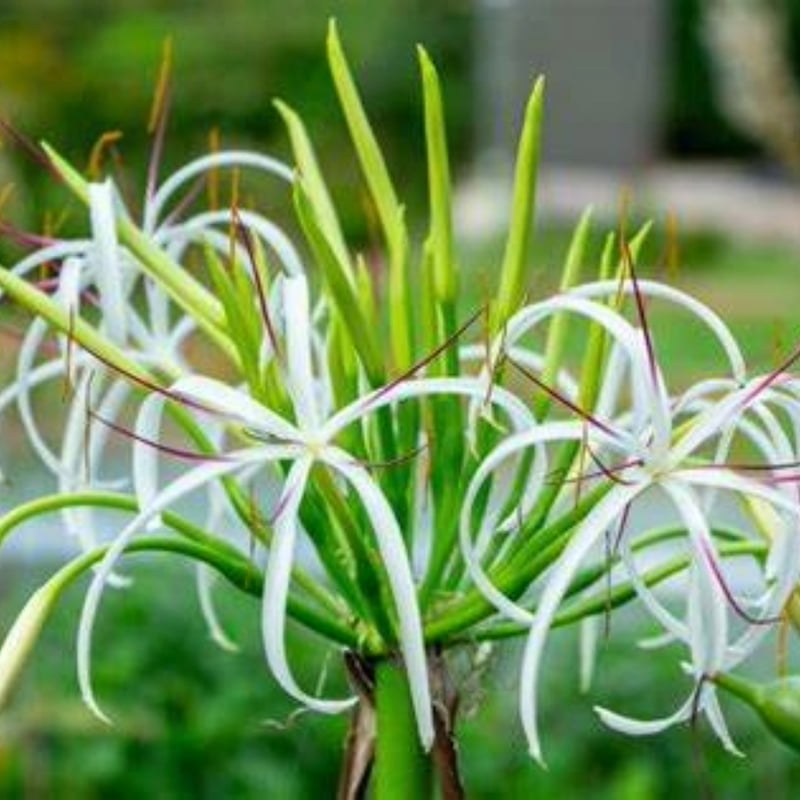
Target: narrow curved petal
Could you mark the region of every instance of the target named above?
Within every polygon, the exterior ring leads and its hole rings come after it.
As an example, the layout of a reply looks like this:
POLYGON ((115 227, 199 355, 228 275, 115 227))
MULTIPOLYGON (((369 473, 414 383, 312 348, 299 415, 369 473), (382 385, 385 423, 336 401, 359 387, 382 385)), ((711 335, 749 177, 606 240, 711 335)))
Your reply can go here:
POLYGON ((363 468, 352 463, 346 455, 329 448, 323 455, 324 460, 345 477, 359 497, 374 530, 380 556, 384 564, 395 604, 399 625, 399 644, 405 665, 421 743, 426 752, 432 747, 434 738, 432 703, 427 668, 427 661, 421 616, 409 558, 398 523, 390 505, 378 486, 363 468))
POLYGON ((543 764, 540 741, 537 724, 537 691, 539 668, 547 635, 558 607, 578 568, 602 535, 645 487, 639 486, 617 486, 610 491, 587 516, 569 542, 553 568, 542 595, 525 647, 521 671, 520 714, 532 757, 543 764))
POLYGON ((146 526, 149 521, 182 497, 226 475, 253 464, 298 458, 301 454, 300 448, 291 446, 264 446, 231 453, 229 461, 207 463, 190 470, 174 481, 156 496, 148 508, 142 510, 115 538, 98 566, 85 598, 78 631, 77 642, 78 677, 83 700, 96 716, 105 721, 110 721, 98 704, 93 691, 91 680, 91 641, 94 622, 99 604, 106 584, 115 566, 131 539, 146 526))
POLYGON ((286 609, 298 530, 298 513, 313 461, 309 458, 302 458, 293 465, 286 479, 278 504, 279 511, 274 523, 274 534, 267 565, 262 602, 262 634, 267 662, 275 679, 288 694, 309 708, 322 713, 337 714, 351 708, 357 701, 356 697, 339 700, 322 699, 308 694, 297 683, 288 664, 285 648, 285 631, 286 609))
POLYGON ((95 280, 99 291, 102 316, 102 326, 107 335, 116 343, 121 344, 127 341, 127 304, 124 295, 115 220, 113 186, 109 179, 101 183, 90 183, 88 188, 89 194, 89 207, 94 245, 93 259, 95 280))
POLYGON ((510 619, 525 625, 531 624, 536 616, 507 597, 491 582, 481 563, 482 552, 487 533, 487 524, 493 528, 493 519, 482 520, 478 546, 473 545, 471 529, 473 507, 482 487, 491 474, 508 458, 530 448, 537 448, 554 441, 581 441, 585 427, 579 422, 563 422, 540 426, 518 433, 503 440, 481 463, 469 484, 461 509, 459 529, 460 547, 471 578, 479 592, 499 611, 510 619))
POLYGON ((273 174, 289 183, 294 181, 292 169, 284 163, 269 156, 254 152, 233 150, 210 154, 193 160, 171 175, 160 185, 145 209, 144 230, 150 234, 154 232, 166 204, 180 187, 206 172, 221 168, 240 167, 249 167, 273 174))
POLYGON ((303 441, 304 437, 300 430, 241 390, 233 388, 219 380, 198 375, 190 375, 179 379, 170 386, 172 393, 195 403, 228 419, 237 421, 244 425, 252 428, 261 434, 289 442, 303 441))

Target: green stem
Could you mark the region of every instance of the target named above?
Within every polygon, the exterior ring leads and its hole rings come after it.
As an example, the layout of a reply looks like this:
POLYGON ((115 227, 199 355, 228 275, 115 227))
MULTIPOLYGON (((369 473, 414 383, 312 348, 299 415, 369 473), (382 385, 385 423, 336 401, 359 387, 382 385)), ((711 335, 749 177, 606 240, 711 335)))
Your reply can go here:
POLYGON ((400 662, 388 659, 377 663, 375 670, 375 704, 377 731, 375 757, 374 800, 407 800, 411 798, 427 798, 431 796, 431 778, 430 761, 420 746, 405 670, 400 662))

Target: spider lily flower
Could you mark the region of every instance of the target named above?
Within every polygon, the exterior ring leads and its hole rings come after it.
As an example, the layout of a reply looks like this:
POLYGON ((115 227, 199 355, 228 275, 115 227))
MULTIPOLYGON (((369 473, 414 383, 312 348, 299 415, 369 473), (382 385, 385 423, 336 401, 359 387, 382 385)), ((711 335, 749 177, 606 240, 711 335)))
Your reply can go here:
MULTIPOLYGON (((136 254, 118 240, 117 225, 129 216, 111 179, 86 185, 91 238, 50 243, 15 264, 11 272, 24 277, 43 265, 56 265, 53 297, 73 317, 81 315, 86 298, 90 298, 99 331, 136 362, 173 379, 189 371, 185 348, 198 323, 193 316, 176 309, 168 294, 147 274, 136 254), (132 300, 140 287, 144 288, 144 307, 132 300)), ((36 318, 24 336, 18 358, 16 383, 0 395, 0 410, 15 402, 35 453, 55 476, 61 493, 124 488, 125 480, 102 478, 110 429, 130 401, 130 384, 73 343, 69 334, 59 337, 60 356, 37 363, 48 327, 44 320, 36 318), (33 415, 31 391, 59 376, 71 389, 59 453, 52 450, 33 415), (93 426, 91 416, 108 423, 93 426)), ((247 168, 275 176, 288 185, 294 180, 290 168, 274 158, 246 151, 224 151, 196 159, 174 173, 144 199, 143 230, 168 257, 179 263, 192 245, 208 246, 227 258, 232 240, 219 226, 243 225, 277 254, 281 266, 292 275, 303 269, 296 251, 282 231, 262 215, 246 209, 204 212, 180 219, 186 205, 185 198, 170 210, 177 194, 191 181, 195 186, 212 170, 247 168)), ((67 531, 86 553, 97 545, 100 526, 92 507, 67 507, 61 513, 67 531)), ((199 566, 198 597, 213 640, 228 645, 212 610, 206 567, 199 566)), ((250 256, 238 242, 233 246, 239 263, 251 267, 251 280, 256 280, 250 256)), ((265 349, 261 362, 271 356, 265 349)))
MULTIPOLYGON (((686 529, 691 564, 685 622, 676 618, 646 585, 632 555, 633 534, 624 528, 617 533, 625 569, 646 609, 673 639, 683 642, 689 649, 692 675, 701 687, 672 716, 645 724, 599 708, 603 721, 631 734, 653 733, 705 710, 715 730, 729 748, 733 749, 712 688, 702 677, 737 666, 752 651, 769 623, 778 615, 800 577, 800 550, 789 529, 800 514, 800 506, 784 493, 730 470, 723 464, 701 468, 695 463, 704 457, 710 443, 723 439, 723 447, 716 455, 727 455, 731 434, 747 424, 745 413, 756 387, 765 385, 765 378, 744 380, 744 363, 735 341, 719 318, 693 300, 658 284, 627 285, 628 292, 660 296, 681 304, 704 322, 721 344, 730 362, 733 378, 723 383, 729 390, 721 400, 709 401, 677 430, 673 415, 692 405, 692 399, 676 404, 669 401, 650 338, 619 314, 587 298, 608 296, 615 289, 610 283, 582 286, 570 293, 522 309, 507 325, 503 346, 509 346, 548 315, 566 311, 589 318, 614 340, 610 369, 614 395, 620 394, 620 372, 628 375, 633 409, 626 414, 599 418, 586 411, 578 422, 544 422, 531 430, 505 438, 484 460, 470 482, 461 515, 460 542, 474 584, 499 612, 530 629, 521 671, 520 711, 533 757, 542 760, 536 721, 536 685, 546 634, 577 570, 607 532, 620 526, 633 502, 656 488, 669 500, 686 529), (561 441, 583 441, 592 453, 624 466, 618 472, 604 467, 601 474, 609 480, 607 492, 569 538, 550 571, 534 613, 505 595, 491 580, 482 563, 492 535, 511 522, 499 518, 505 502, 489 502, 477 532, 473 537, 473 506, 484 485, 499 473, 507 460, 533 448, 546 464, 546 446, 561 441), (717 546, 700 499, 707 490, 729 492, 745 499, 758 499, 776 510, 779 521, 767 561, 767 587, 753 615, 746 612, 729 587, 717 546), (749 628, 738 638, 729 642, 728 615, 733 612, 745 618, 749 628)), ((528 508, 541 490, 542 473, 530 476, 528 508)), ((609 413, 617 403, 601 391, 600 405, 609 413)), ((767 445, 767 456, 777 455, 776 447, 767 445)), ((571 407, 572 403, 561 397, 562 404, 571 407)))
MULTIPOLYGON (((135 360, 174 378, 189 371, 183 349, 197 323, 191 315, 175 313, 168 296, 148 277, 134 254, 118 241, 117 220, 128 216, 111 180, 86 185, 92 237, 73 241, 56 241, 22 259, 11 271, 24 277, 43 265, 60 265, 55 276, 54 299, 72 315, 81 315, 82 299, 96 293, 99 330, 135 360), (135 287, 144 283, 146 307, 143 315, 131 301, 135 287)), ((59 338, 60 356, 37 364, 47 330, 46 322, 37 318, 26 333, 19 351, 16 383, 0 396, 0 411, 15 400, 31 444, 45 466, 58 478, 60 491, 65 492, 106 485, 96 474, 106 436, 103 432, 93 440, 93 457, 83 459, 81 443, 85 437, 88 375, 92 373, 93 404, 103 404, 102 417, 112 420, 125 404, 128 382, 109 380, 105 369, 85 353, 72 354, 68 335, 59 338), (70 369, 64 380, 76 382, 60 454, 52 451, 33 416, 30 391, 70 369)), ((165 209, 187 182, 199 179, 211 169, 248 167, 272 174, 289 183, 293 180, 290 169, 276 159, 245 151, 225 151, 197 159, 167 178, 144 205, 144 231, 171 256, 181 258, 190 244, 205 241, 223 254, 229 251, 229 239, 214 228, 231 220, 230 211, 200 214, 178 222, 174 212, 162 220, 165 209)), ((300 270, 298 254, 277 227, 259 214, 242 209, 242 220, 276 251, 289 272, 300 270)), ((64 512, 68 528, 88 546, 95 544, 90 510, 72 509, 64 512)))
MULTIPOLYGON (((302 275, 283 278, 283 328, 286 341, 286 381, 295 417, 291 421, 262 405, 245 392, 208 377, 190 375, 174 382, 167 395, 151 395, 143 404, 136 430, 143 442, 157 438, 161 412, 168 397, 188 400, 196 407, 214 412, 219 418, 242 426, 246 435, 266 444, 224 454, 223 463, 197 466, 168 489, 158 493, 155 480, 157 451, 138 441, 134 444, 137 484, 142 512, 116 539, 98 570, 85 603, 79 640, 79 659, 82 690, 87 703, 100 714, 89 683, 89 636, 103 584, 131 538, 171 501, 224 475, 255 464, 293 463, 285 475, 274 521, 274 536, 269 550, 262 615, 266 658, 278 682, 296 699, 314 709, 333 714, 349 707, 352 700, 319 700, 300 689, 286 661, 283 634, 290 573, 298 532, 298 516, 313 464, 319 463, 341 478, 361 502, 372 527, 394 601, 399 626, 398 641, 409 675, 421 742, 429 748, 433 734, 426 655, 415 585, 409 557, 395 514, 380 487, 358 460, 333 444, 337 436, 349 426, 377 413, 382 407, 417 398, 447 395, 478 398, 484 389, 478 381, 468 378, 422 378, 395 383, 362 397, 324 420, 316 395, 312 361, 309 300, 306 282, 302 275)), ((506 413, 514 429, 522 431, 534 422, 525 405, 501 388, 492 399, 493 404, 506 413)))

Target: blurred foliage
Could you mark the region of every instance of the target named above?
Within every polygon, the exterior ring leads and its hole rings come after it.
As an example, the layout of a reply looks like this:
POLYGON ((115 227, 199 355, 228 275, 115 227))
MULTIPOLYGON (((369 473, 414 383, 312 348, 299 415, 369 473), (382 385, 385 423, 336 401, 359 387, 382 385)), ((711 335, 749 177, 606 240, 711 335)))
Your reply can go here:
MULTIPOLYGON (((223 146, 244 145, 289 156, 282 125, 270 102, 277 95, 296 106, 307 122, 333 186, 341 190, 345 217, 361 218, 363 198, 344 125, 327 72, 324 43, 327 17, 336 14, 372 117, 405 196, 422 197, 424 171, 420 97, 414 43, 424 40, 443 71, 452 144, 457 157, 467 149, 469 106, 469 0, 384 0, 308 0, 288 6, 279 0, 184 1, 132 0, 114 3, 86 0, 78 5, 68 0, 4 0, 0 15, 0 112, 34 139, 47 138, 76 163, 86 163, 92 145, 105 130, 118 129, 125 135, 120 147, 132 174, 143 175, 141 158, 149 149, 146 124, 165 37, 172 36, 174 55, 174 99, 165 155, 165 170, 207 149, 210 130, 219 129, 223 146)), ((20 186, 41 190, 45 178, 37 167, 14 156, 20 186)), ((37 190, 31 219, 40 222, 46 202, 37 190)))
MULTIPOLYGON (((85 163, 92 145, 106 129, 123 131, 122 151, 133 174, 141 175, 141 159, 148 150, 146 123, 164 38, 173 36, 175 56, 175 96, 165 161, 168 168, 207 148, 209 131, 219 128, 223 144, 252 146, 288 154, 280 122, 269 101, 277 94, 295 105, 307 120, 347 220, 364 236, 363 195, 325 64, 324 47, 326 17, 337 15, 371 114, 379 131, 401 191, 413 213, 424 207, 424 174, 419 89, 412 45, 423 40, 442 70, 454 164, 463 164, 469 151, 474 115, 472 91, 474 0, 306 0, 289 7, 279 0, 229 0, 225 4, 206 0, 123 0, 113 3, 103 0, 4 0, 0 8, 0 112, 35 139, 46 136, 76 163, 85 163)), ((665 100, 664 137, 667 150, 682 155, 752 155, 756 148, 724 120, 715 98, 709 59, 703 39, 702 0, 664 0, 670 3, 668 83, 665 100)), ((39 168, 16 156, 0 163, 0 179, 14 177, 33 207, 27 216, 38 225, 52 197, 40 191, 46 181, 39 168)), ((786 0, 794 62, 800 75, 800 4, 786 0)))
MULTIPOLYGON (((95 639, 95 675, 100 697, 117 723, 111 729, 94 720, 78 699, 73 672, 74 630, 81 597, 76 591, 48 625, 24 684, 0 727, 0 798, 72 798, 82 800, 150 798, 161 800, 280 797, 301 800, 333 796, 346 720, 309 714, 290 718, 292 707, 268 676, 260 649, 257 606, 219 585, 217 593, 224 622, 241 646, 239 654, 224 653, 210 643, 195 606, 191 568, 137 559, 127 563, 135 583, 129 590, 108 592, 95 639)), ((673 658, 662 659, 634 648, 630 617, 624 613, 613 616, 614 638, 601 646, 598 684, 586 698, 577 690, 577 649, 574 632, 559 633, 547 653, 543 726, 549 769, 543 772, 528 758, 516 712, 516 659, 493 655, 487 674, 469 675, 462 659, 460 674, 466 676, 462 695, 461 754, 469 798, 476 800, 577 796, 591 789, 592 800, 656 800, 660 798, 701 796, 708 788, 727 800, 761 797, 789 800, 800 779, 800 760, 766 733, 748 709, 730 706, 733 734, 749 757, 740 760, 726 754, 704 729, 681 728, 652 739, 633 739, 605 730, 590 709, 594 701, 637 714, 667 713, 687 689, 673 658)), ((292 656, 306 684, 313 686, 326 662, 315 642, 295 631, 292 656)), ((6 621, 19 606, 34 575, 5 566, 0 617, 6 621)), ((325 691, 341 692, 339 669, 331 655, 325 691)))

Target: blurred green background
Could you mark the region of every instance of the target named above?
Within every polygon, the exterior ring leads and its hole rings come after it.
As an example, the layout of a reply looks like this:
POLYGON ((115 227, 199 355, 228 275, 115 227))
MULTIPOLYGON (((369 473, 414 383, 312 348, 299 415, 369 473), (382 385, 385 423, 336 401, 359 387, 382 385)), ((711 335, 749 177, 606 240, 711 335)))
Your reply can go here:
MULTIPOLYGON (((219 129, 223 144, 249 146, 287 155, 286 141, 269 99, 285 97, 302 113, 315 139, 354 242, 369 242, 371 233, 358 176, 326 70, 323 44, 326 17, 335 13, 381 141, 415 222, 425 214, 424 166, 414 43, 424 41, 442 70, 456 176, 467 171, 474 144, 473 4, 462 0, 349 0, 345 2, 254 0, 162 2, 155 0, 4 0, 0 12, 0 113, 35 139, 46 137, 77 163, 86 163, 92 144, 104 130, 123 130, 122 151, 131 175, 139 175, 149 143, 145 127, 164 36, 174 38, 176 91, 165 159, 169 168, 206 149, 210 130, 219 129)), ((290 720, 293 708, 271 682, 260 653, 257 606, 219 587, 223 616, 243 649, 234 656, 212 646, 198 616, 190 567, 140 559, 130 564, 137 581, 129 592, 110 592, 96 636, 97 687, 119 723, 111 730, 94 721, 80 703, 73 674, 74 628, 81 597, 75 591, 50 623, 16 702, 0 719, 0 798, 49 798, 315 798, 333 796, 346 721, 306 715, 290 720)), ((575 633, 560 633, 547 662, 543 729, 551 770, 542 773, 527 757, 516 713, 515 660, 493 655, 487 673, 470 677, 464 703, 477 709, 462 722, 462 757, 469 798, 585 797, 631 800, 704 796, 711 789, 717 798, 796 798, 800 763, 741 709, 731 708, 733 733, 749 758, 739 761, 723 753, 706 731, 682 728, 648 741, 626 739, 602 728, 590 710, 593 700, 626 711, 633 697, 654 713, 670 710, 684 689, 671 658, 662 660, 631 645, 637 621, 621 614, 619 626, 630 628, 602 647, 600 679, 590 698, 578 695, 575 633)), ((757 367, 769 367, 800 334, 797 251, 787 244, 734 242, 725 234, 699 231, 682 237, 680 270, 674 279, 725 313, 757 367)), ((758 145, 726 122, 713 92, 710 65, 698 33, 700 0, 672 0, 661 148, 668 157, 763 158, 758 145)), ((7 211, 15 221, 39 227, 47 209, 61 202, 39 169, 6 147, 0 168, 19 188, 7 211)), ((663 357, 684 380, 714 366, 715 354, 667 312, 656 321, 663 357)), ((0 571, 0 618, 9 622, 48 565, 7 563, 0 571)), ((567 234, 560 224, 540 230, 531 291, 554 285, 567 234)), ((502 242, 492 239, 464 247, 461 255, 472 280, 469 303, 476 302, 497 261, 502 242)), ((308 682, 315 682, 322 660, 317 646, 295 630, 294 651, 308 682)), ((788 3, 792 62, 800 66, 800 4, 788 3)), ((644 262, 656 273, 664 236, 655 239, 644 262)), ((0 366, 7 369, 14 352, 5 347, 0 366)), ((0 255, 9 259, 17 250, 0 242, 0 255)), ((6 422, 4 445, 13 437, 6 422)), ((279 217, 287 210, 267 207, 279 217)))

